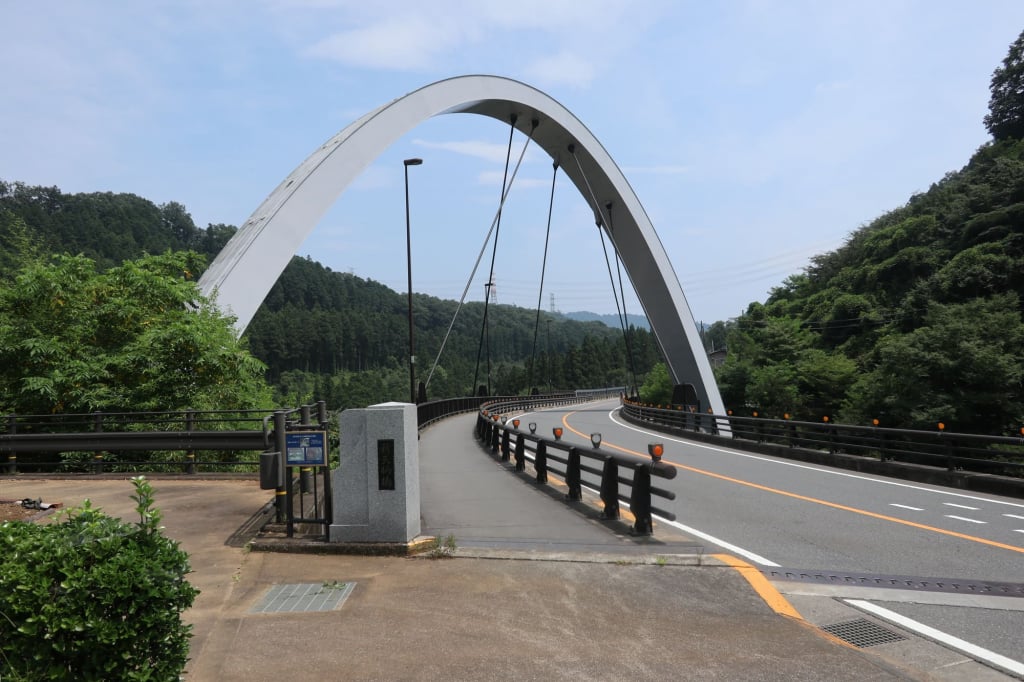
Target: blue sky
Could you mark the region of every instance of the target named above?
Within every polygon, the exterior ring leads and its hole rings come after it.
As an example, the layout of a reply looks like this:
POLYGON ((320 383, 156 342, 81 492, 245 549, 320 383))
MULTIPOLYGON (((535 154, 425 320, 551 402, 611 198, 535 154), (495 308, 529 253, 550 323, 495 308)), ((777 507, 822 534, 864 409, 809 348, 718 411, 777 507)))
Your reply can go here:
MULTIPOLYGON (((429 83, 470 72, 508 76, 535 86, 566 106, 591 130, 621 167, 653 221, 698 322, 730 318, 807 265, 809 256, 836 248, 855 230, 963 165, 989 137, 983 126, 991 75, 1024 27, 1024 4, 1018 0, 859 0, 855 2, 760 0, 522 0, 513 3, 476 0, 391 1, 285 0, 138 2, 55 2, 0 3, 0 59, 5 66, 0 111, 0 177, 77 192, 131 192, 158 202, 181 201, 201 228, 212 222, 240 225, 287 174, 323 142, 365 112, 429 83)), ((332 267, 405 290, 403 158, 419 156, 425 164, 410 171, 415 290, 446 298, 460 297, 497 208, 508 129, 495 121, 465 114, 433 117, 400 139, 344 193, 300 251, 332 267)), ((556 188, 552 249, 541 305, 562 310, 615 311, 592 212, 563 178, 556 188)), ((531 149, 504 209, 495 275, 498 302, 536 306, 551 173, 550 159, 531 149)), ((489 256, 469 286, 470 300, 482 298, 489 256)), ((626 309, 640 311, 632 292, 626 309)), ((515 136, 514 155, 525 139, 515 136)))

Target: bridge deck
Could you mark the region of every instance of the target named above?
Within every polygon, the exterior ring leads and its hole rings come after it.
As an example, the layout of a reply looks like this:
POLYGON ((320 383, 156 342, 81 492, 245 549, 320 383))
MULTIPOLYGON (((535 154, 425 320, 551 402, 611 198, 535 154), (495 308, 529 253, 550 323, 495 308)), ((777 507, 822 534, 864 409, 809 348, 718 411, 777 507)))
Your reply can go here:
POLYGON ((700 547, 681 535, 658 528, 654 537, 637 537, 629 535, 629 521, 605 521, 594 504, 565 502, 565 487, 554 480, 546 485, 536 483, 530 465, 525 473, 516 473, 512 462, 505 463, 474 439, 473 432, 476 414, 446 418, 421 432, 420 451, 422 533, 442 537, 453 535, 459 547, 495 548, 553 552, 650 553, 700 553, 700 547))

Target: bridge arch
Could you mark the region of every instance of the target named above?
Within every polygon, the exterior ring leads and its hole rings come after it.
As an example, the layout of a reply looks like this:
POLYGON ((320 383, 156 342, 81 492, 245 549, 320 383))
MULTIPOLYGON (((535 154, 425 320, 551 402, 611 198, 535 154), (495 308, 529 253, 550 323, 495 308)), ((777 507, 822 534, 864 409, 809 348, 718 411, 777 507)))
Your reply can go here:
POLYGON ((216 293, 218 306, 237 317, 236 330, 243 332, 267 294, 299 247, 341 193, 371 162, 400 137, 425 120, 438 114, 467 113, 488 116, 508 124, 516 113, 516 128, 528 135, 534 120, 538 122, 532 139, 555 160, 585 198, 620 257, 666 359, 675 383, 693 383, 702 404, 723 415, 724 407, 691 312, 675 273, 651 222, 627 180, 601 144, 573 114, 545 93, 513 79, 475 74, 432 83, 365 114, 325 142, 284 179, 237 231, 198 282, 205 295, 216 293), (614 211, 613 233, 606 207, 610 202, 614 211))

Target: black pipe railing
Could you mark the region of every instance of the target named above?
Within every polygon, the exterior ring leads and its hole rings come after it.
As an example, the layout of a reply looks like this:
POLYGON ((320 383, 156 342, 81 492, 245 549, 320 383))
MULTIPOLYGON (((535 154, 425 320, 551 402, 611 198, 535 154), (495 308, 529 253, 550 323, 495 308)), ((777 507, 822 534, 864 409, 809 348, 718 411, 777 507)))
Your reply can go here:
POLYGON ((929 431, 843 424, 830 421, 812 422, 702 413, 683 407, 654 406, 622 400, 622 414, 628 421, 681 435, 696 433, 715 436, 730 431, 733 438, 789 448, 817 451, 834 455, 856 455, 884 462, 895 462, 939 468, 949 471, 965 471, 1024 479, 1024 437, 993 436, 947 432, 943 430, 929 431))
MULTIPOLYGON (((184 410, 186 411, 129 412, 41 415, 6 415, 0 423, 0 462, 5 473, 54 471, 102 473, 108 471, 169 471, 194 474, 201 468, 208 470, 256 472, 259 463, 257 455, 248 460, 245 453, 264 451, 273 447, 273 428, 270 422, 274 413, 263 410, 184 410), (182 452, 181 458, 157 460, 131 457, 140 452, 182 452), (243 458, 227 459, 199 458, 197 452, 239 452, 243 458), (66 457, 55 459, 52 455, 83 453, 78 457, 66 457)), ((284 413, 286 423, 308 423, 314 411, 321 424, 327 421, 326 404, 321 403, 274 411, 284 413)))
POLYGON ((498 406, 503 409, 551 407, 555 406, 575 404, 606 397, 619 397, 621 388, 607 388, 605 389, 588 389, 579 391, 527 396, 480 396, 445 399, 423 403, 417 405, 418 417, 418 427, 421 429, 437 421, 454 415, 478 411, 484 405, 498 406))
MULTIPOLYGON (((597 489, 604 506, 603 517, 615 520, 620 518, 620 502, 628 503, 635 519, 633 532, 639 535, 653 534, 653 515, 672 521, 676 518, 673 512, 653 506, 650 500, 654 497, 672 501, 676 493, 651 485, 652 477, 671 479, 677 474, 674 467, 651 459, 584 446, 576 446, 557 439, 551 440, 519 429, 519 420, 509 421, 498 413, 537 406, 515 401, 511 403, 487 403, 478 414, 475 430, 476 437, 505 462, 514 459, 516 471, 525 472, 527 443, 532 444, 535 478, 538 484, 548 483, 548 473, 554 473, 564 480, 568 488, 567 501, 579 501, 582 497, 583 473, 591 474, 601 479, 597 489), (621 485, 631 488, 628 496, 619 493, 621 485)), ((594 398, 573 398, 577 402, 594 398)))

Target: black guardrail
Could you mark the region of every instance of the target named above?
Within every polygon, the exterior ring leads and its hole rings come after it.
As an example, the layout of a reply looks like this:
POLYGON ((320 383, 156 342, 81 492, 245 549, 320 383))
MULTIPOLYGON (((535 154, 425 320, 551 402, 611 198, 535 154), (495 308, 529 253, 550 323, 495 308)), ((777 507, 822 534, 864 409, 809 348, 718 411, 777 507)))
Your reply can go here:
POLYGON ((620 388, 604 388, 528 396, 483 396, 452 398, 422 403, 417 406, 418 416, 418 427, 421 429, 437 421, 455 415, 478 411, 485 405, 533 407, 548 407, 575 404, 601 398, 618 397, 623 389, 620 388))
MULTIPOLYGON (((520 430, 520 419, 509 420, 500 413, 536 406, 516 401, 512 403, 487 403, 477 416, 475 436, 506 462, 514 458, 516 471, 525 471, 527 444, 532 444, 536 483, 548 483, 548 472, 561 476, 568 488, 567 500, 576 502, 582 498, 582 476, 584 472, 600 477, 599 493, 604 506, 603 517, 610 519, 620 519, 620 502, 628 503, 635 520, 633 532, 640 535, 650 535, 653 531, 653 514, 671 521, 676 519, 674 512, 652 506, 651 499, 655 497, 671 501, 675 499, 675 493, 652 485, 651 478, 673 479, 677 469, 660 461, 660 453, 649 458, 601 450, 597 447, 574 446, 556 438, 552 440, 537 436, 531 423, 528 433, 520 430), (630 495, 620 494, 620 486, 630 487, 630 495), (621 475, 631 472, 632 476, 621 475)), ((594 397, 576 398, 576 402, 589 401, 594 397)))
POLYGON ((198 457, 197 453, 222 452, 258 452, 274 447, 273 418, 275 413, 284 413, 286 423, 309 423, 314 412, 321 423, 327 420, 326 405, 321 403, 274 411, 258 410, 227 411, 133 412, 39 415, 6 415, 0 423, 0 456, 7 474, 52 471, 101 473, 113 470, 173 471, 195 475, 200 469, 256 472, 259 465, 258 458, 221 460, 198 457), (180 459, 155 460, 132 457, 141 452, 182 452, 180 459), (53 459, 53 454, 81 453, 82 457, 53 459))
POLYGON ((944 430, 927 431, 843 424, 830 421, 812 422, 702 413, 681 407, 659 407, 623 400, 621 414, 630 422, 667 433, 776 455, 917 480, 934 480, 943 484, 1020 496, 1024 493, 1024 437, 991 436, 948 432, 944 430), (996 478, 1013 479, 1003 483, 996 478))

